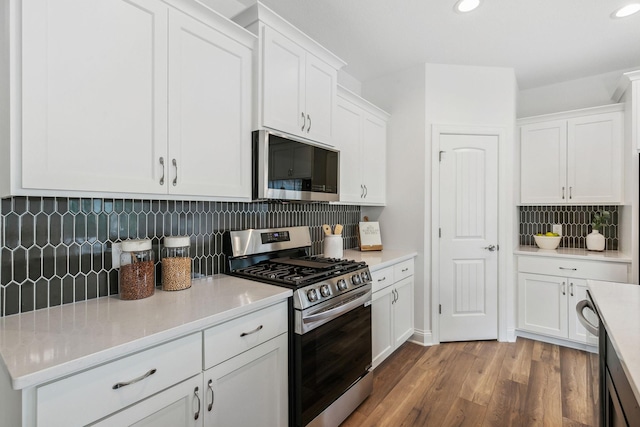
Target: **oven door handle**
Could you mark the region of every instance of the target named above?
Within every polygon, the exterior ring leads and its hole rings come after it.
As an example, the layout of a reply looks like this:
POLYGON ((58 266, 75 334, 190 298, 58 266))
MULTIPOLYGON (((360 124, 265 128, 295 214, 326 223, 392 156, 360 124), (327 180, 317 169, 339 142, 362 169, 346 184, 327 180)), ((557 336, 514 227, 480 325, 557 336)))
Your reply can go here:
POLYGON ((372 292, 368 290, 357 295, 343 304, 308 316, 303 317, 303 323, 307 324, 323 320, 340 316, 342 314, 352 310, 357 307, 365 304, 371 301, 372 292))

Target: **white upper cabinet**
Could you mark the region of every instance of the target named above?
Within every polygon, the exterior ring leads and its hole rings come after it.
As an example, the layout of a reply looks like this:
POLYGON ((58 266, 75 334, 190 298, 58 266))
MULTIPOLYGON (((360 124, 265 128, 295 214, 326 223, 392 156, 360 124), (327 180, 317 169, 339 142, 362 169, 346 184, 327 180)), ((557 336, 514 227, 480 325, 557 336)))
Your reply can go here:
POLYGON ((520 120, 521 192, 521 204, 578 204, 623 203, 623 164, 622 153, 624 140, 623 129, 624 114, 620 105, 603 107, 561 114, 550 115, 520 120))
POLYGON ((250 197, 251 187, 251 90, 252 50, 215 29, 176 11, 170 15, 169 46, 169 147, 168 187, 170 193, 227 197, 250 197))
POLYGON ((258 119, 257 127, 265 127, 330 145, 334 144, 334 126, 336 103, 337 79, 337 70, 343 67, 345 63, 263 5, 258 2, 234 18, 234 21, 259 35, 260 53, 258 76, 258 119))
POLYGON ((387 122, 389 115, 356 95, 340 87, 338 94, 335 128, 334 132, 336 145, 340 150, 340 201, 365 205, 384 205, 386 201, 386 160, 387 122))
POLYGON ((161 172, 157 159, 166 155, 167 79, 166 25, 168 8, 156 0, 108 0, 87 2, 80 0, 60 2, 50 8, 46 0, 30 0, 22 3, 22 187, 40 189, 119 191, 154 193, 166 191, 156 184, 161 172))
MULTIPOLYGON (((11 194, 29 194, 66 191, 77 194, 101 192, 130 194, 179 195, 250 200, 250 143, 252 124, 252 57, 257 38, 194 0, 177 0, 170 6, 159 0, 99 0, 95 1, 69 0, 50 7, 46 0, 29 0, 11 18, 22 23, 20 52, 22 56, 21 134, 12 131, 12 151, 21 153, 21 169, 14 170, 11 194)), ((16 111, 21 103, 15 102, 10 108, 16 111)))

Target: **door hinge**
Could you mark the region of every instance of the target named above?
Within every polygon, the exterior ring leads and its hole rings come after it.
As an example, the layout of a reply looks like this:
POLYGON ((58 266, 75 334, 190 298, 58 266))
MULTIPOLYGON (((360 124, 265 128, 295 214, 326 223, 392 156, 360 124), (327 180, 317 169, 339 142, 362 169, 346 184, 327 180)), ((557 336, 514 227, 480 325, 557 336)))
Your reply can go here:
POLYGON ((446 152, 444 151, 439 151, 439 162, 443 161, 442 160, 442 155, 446 152))
POLYGON ((441 311, 442 307, 440 303, 439 305, 439 314, 443 313, 442 312, 442 309, 441 311))

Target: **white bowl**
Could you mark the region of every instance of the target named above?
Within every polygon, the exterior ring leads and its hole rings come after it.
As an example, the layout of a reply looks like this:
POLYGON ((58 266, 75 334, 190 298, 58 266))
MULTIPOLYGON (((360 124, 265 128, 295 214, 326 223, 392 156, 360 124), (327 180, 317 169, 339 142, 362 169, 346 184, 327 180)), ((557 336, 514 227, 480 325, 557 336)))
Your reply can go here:
POLYGON ((561 236, 544 236, 534 235, 535 242, 539 248, 544 249, 556 249, 559 245, 561 240, 561 236))

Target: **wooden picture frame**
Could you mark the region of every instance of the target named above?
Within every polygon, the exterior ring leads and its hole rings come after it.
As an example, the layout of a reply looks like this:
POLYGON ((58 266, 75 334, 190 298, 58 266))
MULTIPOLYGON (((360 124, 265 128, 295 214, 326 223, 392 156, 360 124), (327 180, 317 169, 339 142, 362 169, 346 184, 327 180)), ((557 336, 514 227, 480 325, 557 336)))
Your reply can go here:
POLYGON ((368 222, 359 222, 358 229, 358 243, 361 251, 378 251, 383 249, 381 239, 379 223, 377 222, 368 222))

